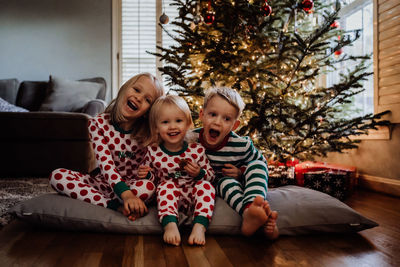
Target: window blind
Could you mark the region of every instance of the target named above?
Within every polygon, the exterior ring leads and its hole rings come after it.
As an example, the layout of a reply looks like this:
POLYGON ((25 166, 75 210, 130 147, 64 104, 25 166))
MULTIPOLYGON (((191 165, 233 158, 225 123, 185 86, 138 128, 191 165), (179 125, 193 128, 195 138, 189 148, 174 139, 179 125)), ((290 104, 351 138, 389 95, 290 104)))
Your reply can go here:
POLYGON ((161 0, 122 0, 121 5, 121 53, 120 57, 121 71, 121 82, 123 83, 134 75, 143 72, 149 72, 157 76, 157 72, 156 57, 146 52, 147 51, 156 52, 156 43, 165 47, 171 45, 175 42, 164 32, 157 34, 157 29, 159 21, 159 17, 157 14, 164 12, 169 16, 169 23, 163 26, 172 33, 174 27, 171 23, 174 18, 179 14, 176 6, 170 6, 171 0, 164 0, 164 4, 161 0), (157 11, 157 8, 162 9, 157 11))

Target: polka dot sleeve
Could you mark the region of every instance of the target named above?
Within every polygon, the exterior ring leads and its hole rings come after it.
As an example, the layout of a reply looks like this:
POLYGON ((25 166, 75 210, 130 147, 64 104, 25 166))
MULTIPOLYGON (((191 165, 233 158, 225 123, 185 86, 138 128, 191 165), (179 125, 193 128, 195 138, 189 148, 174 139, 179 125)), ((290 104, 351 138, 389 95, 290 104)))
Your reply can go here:
MULTIPOLYGON (((212 183, 215 177, 215 174, 205 153, 205 149, 201 144, 197 143, 192 143, 194 144, 190 144, 190 149, 194 152, 192 156, 196 159, 198 164, 202 170, 199 175, 201 175, 204 177, 199 177, 203 180, 204 180, 208 181, 212 183)), ((196 178, 196 180, 200 180, 198 179, 196 178)))
POLYGON ((116 169, 116 166, 112 156, 113 151, 110 147, 111 143, 108 137, 104 135, 106 130, 113 131, 113 129, 104 123, 105 118, 101 114, 94 118, 89 121, 89 133, 96 159, 99 167, 103 176, 107 181, 112 188, 118 183, 124 182, 121 176, 116 169))

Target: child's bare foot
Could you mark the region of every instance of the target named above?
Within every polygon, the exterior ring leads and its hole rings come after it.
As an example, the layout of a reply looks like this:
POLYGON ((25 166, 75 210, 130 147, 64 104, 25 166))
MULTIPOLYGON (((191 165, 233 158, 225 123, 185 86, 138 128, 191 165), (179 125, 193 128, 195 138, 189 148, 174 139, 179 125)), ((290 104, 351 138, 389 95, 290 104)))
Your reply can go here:
POLYGON ((263 231, 265 235, 268 239, 273 240, 279 237, 279 232, 278 228, 276 224, 276 219, 277 221, 278 214, 276 211, 272 211, 268 218, 268 219, 263 228, 263 231))
POLYGON ((205 235, 206 229, 203 225, 199 223, 195 223, 192 229, 192 231, 189 237, 188 242, 191 245, 205 245, 205 235))
POLYGON ((257 196, 251 204, 243 213, 241 230, 243 235, 248 236, 252 235, 253 234, 263 225, 267 222, 268 218, 268 214, 264 207, 266 203, 269 203, 261 197, 257 196))
POLYGON ((173 245, 178 246, 180 245, 181 239, 178 227, 176 223, 174 222, 169 222, 164 228, 164 233, 163 238, 165 243, 173 245))

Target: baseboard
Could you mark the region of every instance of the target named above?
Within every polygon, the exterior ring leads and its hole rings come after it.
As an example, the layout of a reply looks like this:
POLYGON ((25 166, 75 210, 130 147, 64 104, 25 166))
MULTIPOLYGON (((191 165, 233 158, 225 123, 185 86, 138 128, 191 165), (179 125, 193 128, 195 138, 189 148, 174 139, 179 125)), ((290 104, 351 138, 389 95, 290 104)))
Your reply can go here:
POLYGON ((358 185, 358 186, 369 189, 375 191, 384 193, 396 196, 400 196, 400 180, 398 180, 386 178, 374 176, 362 174, 359 174, 358 185))

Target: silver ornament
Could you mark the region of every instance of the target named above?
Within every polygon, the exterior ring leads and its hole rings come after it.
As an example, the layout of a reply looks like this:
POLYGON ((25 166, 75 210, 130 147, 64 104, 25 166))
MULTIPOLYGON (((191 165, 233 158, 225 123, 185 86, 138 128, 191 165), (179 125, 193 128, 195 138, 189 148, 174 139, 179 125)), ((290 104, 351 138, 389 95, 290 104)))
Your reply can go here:
POLYGON ((167 24, 169 22, 169 18, 164 12, 160 17, 159 19, 160 23, 165 24, 167 24))

